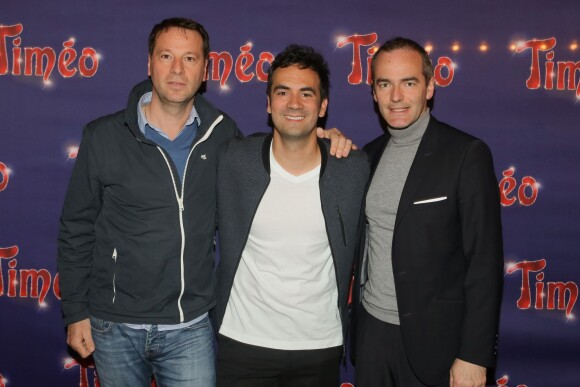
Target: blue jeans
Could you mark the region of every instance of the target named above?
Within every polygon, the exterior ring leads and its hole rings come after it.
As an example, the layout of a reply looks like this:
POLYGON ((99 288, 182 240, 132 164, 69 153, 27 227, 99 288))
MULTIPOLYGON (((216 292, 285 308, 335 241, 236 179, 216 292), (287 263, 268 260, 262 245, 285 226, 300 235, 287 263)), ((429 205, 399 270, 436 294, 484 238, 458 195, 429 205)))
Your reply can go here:
POLYGON ((96 349, 93 355, 98 376, 101 387, 150 387, 153 376, 158 387, 211 387, 215 385, 215 362, 213 346, 213 332, 208 317, 186 328, 158 332, 157 326, 153 325, 150 330, 130 328, 122 324, 91 317, 92 334, 96 349))

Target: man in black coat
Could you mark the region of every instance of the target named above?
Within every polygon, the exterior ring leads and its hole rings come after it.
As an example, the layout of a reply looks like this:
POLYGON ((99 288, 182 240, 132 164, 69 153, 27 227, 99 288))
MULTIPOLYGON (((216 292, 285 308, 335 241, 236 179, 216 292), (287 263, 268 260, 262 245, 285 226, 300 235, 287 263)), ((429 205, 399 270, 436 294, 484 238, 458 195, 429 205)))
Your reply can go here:
POLYGON ((354 289, 353 352, 356 362, 356 386, 485 386, 486 368, 494 367, 503 269, 503 253, 499 194, 490 151, 482 141, 436 120, 430 113, 428 103, 434 92, 433 67, 426 51, 415 42, 404 38, 396 38, 387 42, 377 51, 372 60, 373 96, 388 127, 386 133, 366 146, 372 171, 363 208, 366 224, 354 289))

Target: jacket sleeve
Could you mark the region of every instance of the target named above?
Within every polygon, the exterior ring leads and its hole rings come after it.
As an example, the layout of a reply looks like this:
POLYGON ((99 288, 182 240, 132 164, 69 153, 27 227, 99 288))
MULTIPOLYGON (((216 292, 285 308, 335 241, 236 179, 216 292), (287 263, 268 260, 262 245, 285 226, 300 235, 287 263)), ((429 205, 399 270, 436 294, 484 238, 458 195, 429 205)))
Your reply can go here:
POLYGON ((486 367, 491 367, 495 365, 497 333, 503 281, 503 248, 499 191, 490 150, 483 142, 476 140, 470 144, 461 167, 459 182, 459 207, 466 272, 464 285, 465 307, 458 357, 463 360, 486 367))
POLYGON ((102 188, 98 174, 97 157, 94 147, 94 137, 95 131, 86 127, 83 132, 83 138, 80 145, 76 161, 69 184, 60 221, 58 241, 58 255, 57 262, 63 314, 65 324, 70 324, 88 318, 88 304, 87 300, 89 288, 91 266, 95 241, 95 223, 101 208, 102 196, 101 192, 102 188))

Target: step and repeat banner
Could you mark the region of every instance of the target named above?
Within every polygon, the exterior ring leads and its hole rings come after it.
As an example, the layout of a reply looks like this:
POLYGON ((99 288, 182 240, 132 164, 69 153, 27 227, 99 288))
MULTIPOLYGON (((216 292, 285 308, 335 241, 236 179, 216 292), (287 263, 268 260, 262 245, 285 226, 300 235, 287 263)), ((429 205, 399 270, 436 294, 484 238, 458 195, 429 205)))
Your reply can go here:
MULTIPOLYGON (((580 3, 574 0, 551 2, 537 0, 461 2, 367 0, 357 1, 335 0, 283 2, 214 0, 120 1, 23 1, 1 0, 0 13, 0 387, 41 386, 99 386, 92 362, 80 362, 67 351, 65 330, 61 320, 59 278, 56 269, 56 243, 59 215, 84 124, 96 117, 123 109, 131 86, 147 77, 147 39, 152 25, 169 16, 186 16, 201 22, 210 33, 211 54, 204 96, 235 119, 245 134, 269 130, 266 109, 266 71, 275 54, 291 43, 312 45, 327 58, 331 71, 331 88, 327 127, 338 127, 361 146, 382 133, 371 95, 369 65, 374 50, 384 41, 397 35, 411 38, 426 46, 436 67, 436 89, 433 113, 437 118, 485 140, 492 149, 501 196, 505 252, 505 270, 497 371, 491 385, 510 387, 580 387, 580 334, 577 302, 580 279, 580 78, 580 3)), ((349 365, 343 367, 342 386, 353 386, 353 368, 349 365)))

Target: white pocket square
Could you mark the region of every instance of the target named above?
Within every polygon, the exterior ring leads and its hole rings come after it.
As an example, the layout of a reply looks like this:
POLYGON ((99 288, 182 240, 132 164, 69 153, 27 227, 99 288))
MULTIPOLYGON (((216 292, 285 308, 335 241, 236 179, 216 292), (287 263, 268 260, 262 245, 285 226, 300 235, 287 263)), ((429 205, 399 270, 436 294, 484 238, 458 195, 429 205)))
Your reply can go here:
POLYGON ((423 204, 436 202, 445 200, 448 198, 445 196, 441 197, 439 197, 428 199, 423 200, 414 202, 413 204, 423 204))

